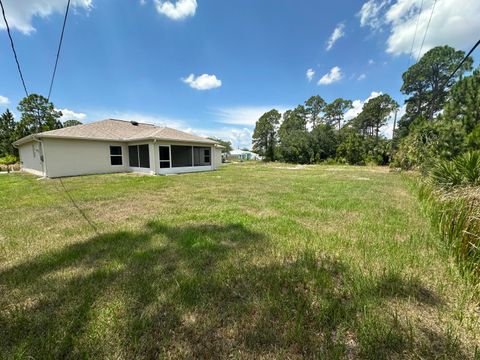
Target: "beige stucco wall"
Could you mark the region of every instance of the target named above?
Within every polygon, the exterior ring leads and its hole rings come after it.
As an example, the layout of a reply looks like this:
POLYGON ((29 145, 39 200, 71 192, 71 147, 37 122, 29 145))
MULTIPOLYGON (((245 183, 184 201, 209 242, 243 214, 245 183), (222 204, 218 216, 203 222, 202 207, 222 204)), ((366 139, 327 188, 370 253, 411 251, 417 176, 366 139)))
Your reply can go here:
POLYGON ((46 163, 47 163, 47 176, 52 178, 57 177, 92 174, 107 173, 124 172, 128 171, 128 156, 126 144, 117 142, 94 141, 86 140, 58 139, 44 138, 43 140, 46 163), (122 146, 123 165, 112 166, 110 162, 110 145, 117 146, 122 146))
MULTIPOLYGON (((141 172, 151 174, 184 173, 185 172, 206 171, 218 168, 221 163, 221 150, 210 146, 212 157, 212 165, 180 168, 159 169, 158 145, 186 145, 188 144, 177 142, 155 141, 126 143, 88 140, 62 139, 43 138, 43 151, 45 159, 46 176, 51 178, 69 176, 122 172, 141 172), (150 168, 135 168, 129 167, 128 150, 128 145, 138 145, 141 144, 149 144, 150 168), (110 162, 110 146, 122 146, 123 165, 112 166, 110 162)), ((39 142, 30 142, 19 147, 20 155, 24 170, 39 175, 43 175, 43 167, 40 157, 42 150, 39 142), (36 148, 35 158, 33 155, 32 143, 36 148)))
POLYGON ((42 145, 38 142, 33 141, 22 145, 18 147, 21 162, 21 166, 22 170, 39 176, 43 176, 44 172, 42 158, 42 145))
POLYGON ((220 148, 213 148, 213 167, 214 169, 218 169, 219 165, 220 167, 222 163, 222 149, 220 148))

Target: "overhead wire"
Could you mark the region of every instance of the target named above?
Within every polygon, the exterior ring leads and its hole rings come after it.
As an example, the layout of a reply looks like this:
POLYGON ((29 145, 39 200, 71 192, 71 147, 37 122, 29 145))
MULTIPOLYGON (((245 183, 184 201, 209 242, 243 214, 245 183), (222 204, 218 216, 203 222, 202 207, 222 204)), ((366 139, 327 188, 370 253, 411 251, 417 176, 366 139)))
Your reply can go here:
POLYGON ((423 9, 423 6, 424 0, 421 0, 421 3, 419 11, 417 18, 414 35, 412 42, 411 48, 410 50, 408 66, 410 66, 411 60, 412 58, 414 45, 416 38, 419 22, 420 17, 423 9))
POLYGON ((6 17, 4 6, 2 0, 0 0, 0 5, 2 12, 3 17, 10 42, 11 47, 13 52, 19 75, 26 95, 28 98, 29 94, 27 88, 21 68, 20 64, 14 44, 10 29, 9 24, 6 17))
POLYGON ((57 68, 61 50, 64 36, 65 29, 69 11, 70 4, 71 0, 68 0, 66 9, 61 33, 57 51, 55 63, 53 71, 51 80, 47 99, 50 100, 51 95, 54 82, 57 68))
POLYGON ((429 28, 430 24, 434 11, 437 0, 434 0, 432 8, 428 22, 425 30, 423 38, 418 54, 416 61, 417 63, 420 58, 421 53, 423 48, 427 33, 428 33, 429 28))

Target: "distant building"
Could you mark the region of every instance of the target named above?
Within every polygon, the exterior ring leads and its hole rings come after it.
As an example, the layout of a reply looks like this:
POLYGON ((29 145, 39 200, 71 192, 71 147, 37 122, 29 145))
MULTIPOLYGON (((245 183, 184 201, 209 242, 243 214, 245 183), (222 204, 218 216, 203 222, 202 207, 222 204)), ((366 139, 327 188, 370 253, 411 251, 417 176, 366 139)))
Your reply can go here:
POLYGON ((227 153, 227 158, 233 160, 247 161, 248 160, 262 160, 262 157, 254 152, 237 149, 236 150, 232 150, 228 155, 227 153))

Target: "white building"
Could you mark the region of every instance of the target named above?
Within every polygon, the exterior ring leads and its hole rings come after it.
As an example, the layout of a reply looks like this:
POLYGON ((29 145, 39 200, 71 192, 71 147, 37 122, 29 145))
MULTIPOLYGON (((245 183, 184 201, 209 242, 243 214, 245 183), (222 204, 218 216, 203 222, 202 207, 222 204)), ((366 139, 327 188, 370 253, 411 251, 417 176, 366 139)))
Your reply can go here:
POLYGON ((248 160, 262 160, 262 157, 254 152, 237 149, 229 152, 228 158, 232 159, 233 160, 239 160, 243 161, 248 160))
POLYGON ((113 119, 109 119, 101 121, 44 132, 28 136, 18 140, 13 145, 19 149, 20 161, 22 170, 37 175, 51 178, 69 176, 104 173, 137 172, 152 174, 165 174, 215 170, 221 163, 221 146, 215 141, 180 131, 171 128, 113 119))

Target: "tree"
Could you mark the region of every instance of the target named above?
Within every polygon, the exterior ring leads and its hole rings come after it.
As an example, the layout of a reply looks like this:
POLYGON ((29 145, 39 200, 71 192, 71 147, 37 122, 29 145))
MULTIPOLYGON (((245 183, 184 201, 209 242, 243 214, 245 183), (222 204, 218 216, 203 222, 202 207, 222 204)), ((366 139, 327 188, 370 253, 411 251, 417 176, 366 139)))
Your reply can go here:
POLYGON ((391 98, 388 94, 383 94, 371 99, 363 106, 361 114, 359 114, 359 118, 364 127, 372 129, 370 135, 375 134, 375 140, 378 142, 380 128, 385 125, 389 116, 394 110, 398 109, 398 103, 391 98))
POLYGON ((316 96, 312 96, 307 100, 305 102, 305 108, 306 114, 307 114, 312 125, 312 128, 316 128, 317 124, 321 122, 320 114, 324 111, 326 104, 326 103, 323 98, 322 98, 318 95, 314 95, 316 96))
POLYGON ((448 98, 448 94, 450 89, 457 80, 462 77, 465 71, 471 71, 473 60, 470 56, 451 79, 447 82, 449 76, 462 60, 465 55, 463 51, 458 51, 448 46, 440 46, 432 49, 423 55, 420 61, 410 67, 402 76, 403 80, 403 84, 401 88, 402 93, 409 96, 406 100, 406 113, 399 122, 399 136, 403 137, 408 134, 409 126, 416 118, 420 116, 426 119, 432 119, 435 114, 442 109, 448 98))
POLYGON ((341 123, 344 118, 345 112, 352 108, 352 100, 347 100, 340 98, 338 98, 325 106, 325 118, 327 123, 333 125, 338 125, 339 131, 341 127, 341 123))
POLYGON ((32 94, 22 99, 17 108, 21 113, 21 118, 18 127, 20 137, 21 137, 36 133, 55 129, 62 128, 62 124, 60 121, 62 114, 60 111, 55 110, 54 105, 41 95, 32 94))
POLYGON ((63 122, 63 127, 69 127, 73 126, 82 125, 82 122, 79 121, 74 119, 70 119, 72 120, 67 120, 63 122))
POLYGON ((449 100, 445 107, 444 115, 445 119, 462 122, 465 128, 466 133, 472 132, 474 128, 480 124, 480 66, 471 75, 462 79, 456 84, 452 88, 449 100))
POLYGON ((307 123, 307 118, 305 108, 299 104, 296 109, 286 111, 283 117, 283 121, 278 131, 279 142, 279 151, 284 161, 296 163, 309 163, 311 159, 312 155, 310 147, 309 134, 306 127, 307 123))
POLYGON ((17 150, 13 147, 12 143, 17 139, 16 129, 17 125, 15 121, 12 113, 7 109, 0 117, 0 157, 3 157, 7 155, 17 155, 17 150))
POLYGON ((343 142, 338 146, 337 151, 337 157, 345 161, 350 164, 355 165, 360 165, 365 163, 365 159, 364 138, 351 129, 347 133, 343 142))
POLYGON ((227 154, 231 152, 233 148, 232 149, 232 145, 230 141, 223 140, 215 137, 209 137, 209 139, 217 142, 221 145, 223 146, 222 151, 222 153, 227 154))
POLYGON ((281 114, 277 110, 273 109, 261 116, 257 122, 254 130, 253 137, 253 151, 264 157, 265 161, 275 161, 276 132, 276 128, 281 118, 281 114))
POLYGON ((336 149, 338 145, 338 137, 333 126, 328 124, 320 124, 313 129, 312 130, 310 135, 311 145, 311 150, 313 154, 313 161, 318 162, 331 158, 334 158, 336 154, 336 149))

